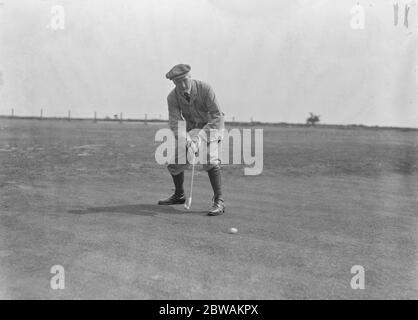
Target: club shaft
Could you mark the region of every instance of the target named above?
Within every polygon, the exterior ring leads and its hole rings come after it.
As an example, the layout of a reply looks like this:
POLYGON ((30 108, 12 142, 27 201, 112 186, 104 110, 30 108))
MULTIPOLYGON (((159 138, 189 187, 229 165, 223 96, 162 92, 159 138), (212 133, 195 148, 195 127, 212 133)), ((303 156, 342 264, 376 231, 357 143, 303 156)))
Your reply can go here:
MULTIPOLYGON (((191 180, 190 195, 190 200, 192 199, 193 185, 194 178, 195 164, 195 155, 193 154, 192 170, 191 180)), ((191 206, 191 203, 190 204, 191 206)))

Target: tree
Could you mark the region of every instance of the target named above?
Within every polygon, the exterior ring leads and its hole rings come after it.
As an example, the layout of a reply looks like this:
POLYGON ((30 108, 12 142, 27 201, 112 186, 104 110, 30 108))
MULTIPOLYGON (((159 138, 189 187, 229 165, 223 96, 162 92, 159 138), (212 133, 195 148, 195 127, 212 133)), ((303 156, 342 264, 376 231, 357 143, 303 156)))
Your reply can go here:
POLYGON ((316 126, 314 125, 317 125, 315 124, 320 122, 320 115, 316 115, 312 113, 311 112, 309 118, 306 119, 306 123, 308 126, 311 125, 316 126))

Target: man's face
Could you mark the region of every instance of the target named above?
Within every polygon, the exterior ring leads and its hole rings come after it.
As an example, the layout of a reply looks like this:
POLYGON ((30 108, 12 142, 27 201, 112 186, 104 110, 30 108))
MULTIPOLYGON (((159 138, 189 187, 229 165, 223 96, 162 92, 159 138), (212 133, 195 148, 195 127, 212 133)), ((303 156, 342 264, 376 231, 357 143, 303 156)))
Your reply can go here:
POLYGON ((177 89, 181 92, 190 92, 191 86, 191 77, 192 76, 188 75, 186 77, 179 79, 174 79, 173 81, 177 89))

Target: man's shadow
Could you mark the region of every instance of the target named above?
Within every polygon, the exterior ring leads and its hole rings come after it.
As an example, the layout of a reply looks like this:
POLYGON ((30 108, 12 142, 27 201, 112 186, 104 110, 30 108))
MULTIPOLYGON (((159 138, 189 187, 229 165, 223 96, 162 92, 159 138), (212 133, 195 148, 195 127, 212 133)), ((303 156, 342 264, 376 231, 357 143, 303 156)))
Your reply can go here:
POLYGON ((158 214, 203 214, 207 212, 204 211, 185 210, 183 206, 167 206, 152 204, 134 204, 132 205, 125 205, 102 207, 90 207, 85 209, 69 210, 68 209, 68 213, 77 214, 84 215, 82 214, 103 213, 124 213, 136 215, 149 216, 154 216, 158 214))

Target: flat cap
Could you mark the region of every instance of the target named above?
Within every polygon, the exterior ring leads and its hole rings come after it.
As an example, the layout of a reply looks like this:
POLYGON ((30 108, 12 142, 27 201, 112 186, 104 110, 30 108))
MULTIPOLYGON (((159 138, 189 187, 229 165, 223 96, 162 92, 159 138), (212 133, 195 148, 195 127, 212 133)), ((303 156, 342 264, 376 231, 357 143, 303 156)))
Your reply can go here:
POLYGON ((188 74, 191 69, 191 68, 189 65, 185 64, 177 64, 179 65, 175 65, 166 75, 166 78, 170 80, 179 79, 184 77, 188 74))

